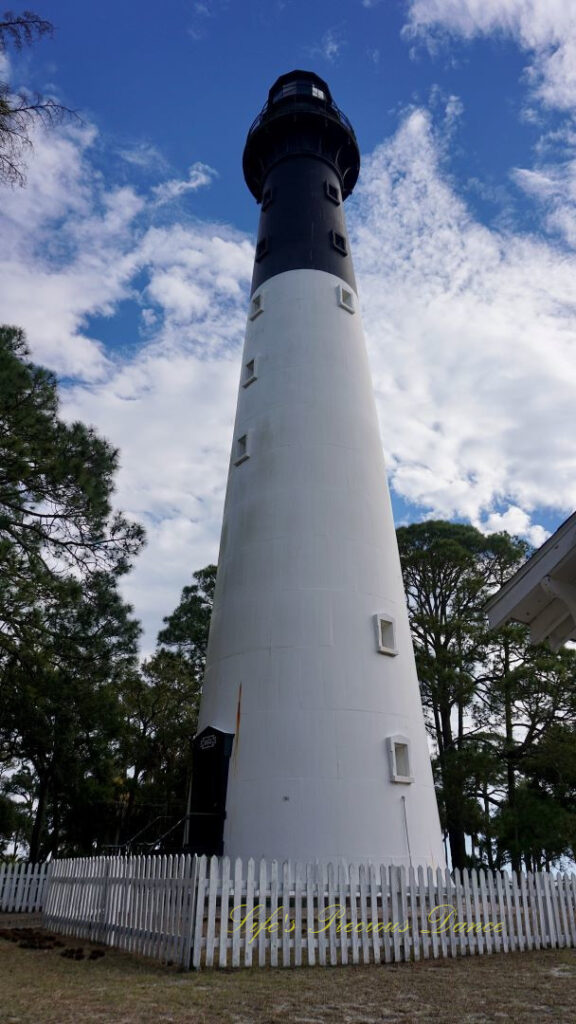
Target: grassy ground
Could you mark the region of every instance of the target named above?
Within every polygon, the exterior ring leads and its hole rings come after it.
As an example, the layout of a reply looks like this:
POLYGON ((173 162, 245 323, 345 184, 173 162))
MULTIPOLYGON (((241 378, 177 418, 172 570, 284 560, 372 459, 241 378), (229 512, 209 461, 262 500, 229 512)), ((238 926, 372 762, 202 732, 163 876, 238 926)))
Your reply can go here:
MULTIPOLYGON (((163 1024, 167 1022, 193 1022, 197 1024, 371 1024, 389 1022, 449 1024, 481 1024, 498 1021, 539 1024, 544 1021, 576 1023, 576 950, 561 950, 383 966, 286 969, 260 969, 187 973, 108 948, 100 959, 88 960, 92 944, 64 937, 64 947, 31 950, 0 937, 0 1024, 163 1024), (73 960, 61 956, 65 948, 82 946, 85 959, 73 960)), ((0 915, 0 930, 10 927, 31 928, 39 923, 28 915, 0 915)))

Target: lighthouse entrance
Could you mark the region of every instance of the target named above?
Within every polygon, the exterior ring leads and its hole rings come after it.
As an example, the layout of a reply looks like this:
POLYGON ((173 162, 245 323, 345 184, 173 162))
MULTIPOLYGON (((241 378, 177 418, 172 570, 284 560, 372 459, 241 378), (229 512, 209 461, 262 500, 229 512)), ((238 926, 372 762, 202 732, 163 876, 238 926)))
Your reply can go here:
POLYGON ((193 853, 222 856, 223 852, 223 836, 229 764, 234 734, 226 733, 212 727, 207 727, 195 737, 193 742, 192 761, 192 790, 190 810, 190 849, 193 853))

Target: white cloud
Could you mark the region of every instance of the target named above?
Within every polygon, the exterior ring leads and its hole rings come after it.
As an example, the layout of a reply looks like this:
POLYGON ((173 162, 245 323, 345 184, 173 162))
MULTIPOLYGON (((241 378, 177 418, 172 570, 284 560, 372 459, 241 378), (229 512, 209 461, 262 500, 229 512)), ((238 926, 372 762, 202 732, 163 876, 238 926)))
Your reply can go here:
POLYGON ((190 168, 188 178, 184 180, 173 179, 157 186, 152 190, 158 204, 163 204, 179 198, 187 192, 195 191, 202 187, 210 185, 217 173, 212 167, 196 161, 190 168))
POLYGON ((520 522, 526 535, 535 537, 532 512, 544 506, 569 511, 576 503, 576 454, 571 440, 576 379, 576 313, 572 296, 576 261, 539 239, 495 232, 478 224, 444 178, 429 114, 417 109, 406 118, 397 135, 366 159, 355 202, 354 248, 383 433, 393 485, 404 499, 443 517, 464 517, 483 527, 503 504, 519 507, 529 518, 520 522))
POLYGON ((576 156, 552 163, 538 162, 534 169, 517 168, 512 171, 512 176, 517 185, 534 200, 540 204, 543 210, 545 224, 549 232, 558 234, 571 248, 576 249, 576 156))
POLYGON ((238 349, 242 340, 253 255, 252 241, 232 228, 200 222, 149 227, 147 210, 157 205, 129 188, 109 188, 91 168, 90 153, 93 131, 63 131, 50 135, 38 134, 26 189, 5 192, 2 214, 4 244, 0 253, 0 300, 4 320, 25 326, 34 358, 77 382, 62 387, 62 414, 94 424, 121 452, 115 503, 146 526, 149 544, 122 588, 147 626, 147 645, 153 644, 162 616, 171 612, 192 572, 216 558, 238 374, 238 349), (119 335, 120 349, 106 349, 86 328, 88 316, 112 316, 124 300, 141 309, 142 331, 119 335))
POLYGON ((136 142, 118 149, 118 153, 123 160, 132 165, 150 171, 167 170, 167 162, 159 150, 155 146, 148 142, 136 142))
POLYGON ((311 56, 318 56, 330 63, 336 62, 346 44, 341 32, 338 28, 333 27, 326 30, 323 35, 319 44, 310 48, 309 52, 311 56))
POLYGON ((505 531, 513 535, 526 537, 531 544, 535 547, 542 545, 549 535, 549 532, 539 525, 533 525, 527 512, 517 506, 512 505, 503 513, 494 512, 488 515, 483 525, 484 530, 488 533, 505 531))
POLYGON ((500 34, 514 39, 532 57, 528 73, 535 96, 547 106, 571 110, 576 102, 576 7, 571 0, 409 0, 407 35, 423 38, 434 46, 443 35, 456 35, 468 40, 480 35, 500 34))

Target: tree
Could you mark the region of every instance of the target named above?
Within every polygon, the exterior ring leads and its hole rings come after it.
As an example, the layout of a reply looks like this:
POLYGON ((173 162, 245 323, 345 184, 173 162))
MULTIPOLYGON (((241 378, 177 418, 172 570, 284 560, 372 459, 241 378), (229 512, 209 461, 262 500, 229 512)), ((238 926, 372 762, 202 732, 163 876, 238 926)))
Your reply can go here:
POLYGON ((495 638, 489 631, 483 608, 488 597, 524 560, 528 552, 526 543, 503 534, 485 536, 471 526, 440 521, 430 521, 401 528, 397 533, 423 703, 430 728, 437 745, 437 769, 441 815, 449 839, 453 866, 461 868, 468 863, 465 837, 479 830, 481 804, 471 784, 478 770, 482 745, 474 735, 472 716, 480 672, 495 638))
POLYGON ((196 731, 216 576, 216 566, 210 565, 193 574, 193 583, 183 588, 179 604, 171 614, 164 618, 165 628, 159 633, 156 652, 128 682, 123 694, 124 714, 129 727, 124 742, 124 805, 119 842, 131 841, 145 849, 152 843, 165 851, 181 847, 188 801, 191 779, 191 743, 196 731))
POLYGON ((188 662, 180 653, 159 649, 126 682, 122 694, 123 714, 127 727, 123 742, 124 777, 122 819, 118 837, 118 845, 135 843, 144 849, 159 848, 165 851, 181 848, 190 768, 191 740, 196 733, 201 681, 188 662))
POLYGON ((68 424, 60 419, 56 377, 30 361, 22 330, 0 326, 0 707, 0 765, 8 766, 2 792, 29 803, 31 857, 64 849, 89 852, 98 838, 96 801, 112 800, 116 748, 122 728, 119 695, 124 675, 134 667, 139 627, 118 594, 118 580, 129 568, 144 541, 143 529, 112 509, 111 501, 119 453, 83 423, 68 424))
POLYGON ((110 791, 115 772, 117 742, 123 728, 120 695, 125 675, 135 668, 136 644, 141 627, 130 615, 131 610, 118 595, 115 577, 97 572, 81 583, 71 579, 66 590, 61 587, 55 600, 39 609, 42 625, 42 642, 36 632, 24 641, 20 657, 5 662, 1 691, 2 705, 2 729, 14 761, 27 770, 35 807, 30 836, 30 859, 38 860, 50 853, 91 853, 95 845, 105 840, 102 815, 97 813, 105 791, 110 791))
POLYGON ((167 647, 174 650, 186 659, 200 680, 204 672, 211 614, 213 605, 217 568, 212 564, 193 574, 194 583, 183 588, 179 605, 169 616, 162 619, 167 626, 158 634, 158 644, 160 648, 167 647))
POLYGON ((32 635, 43 630, 42 602, 56 600, 60 591, 66 592, 70 572, 78 579, 100 571, 118 576, 127 571, 144 542, 143 527, 112 511, 111 498, 119 453, 82 422, 68 424, 59 419, 57 385, 54 374, 30 362, 23 332, 16 327, 0 327, 0 654, 18 656, 24 636, 32 643, 32 635))
MULTIPOLYGON (((35 123, 40 122, 46 125, 52 125, 69 116, 75 116, 72 111, 50 98, 22 93, 14 96, 6 82, 0 82, 0 183, 24 185, 23 157, 25 149, 31 146, 30 133, 35 123)), ((0 22, 0 54, 5 53, 9 47, 19 50, 39 39, 53 34, 53 25, 33 12, 25 11, 19 15, 7 10, 0 22)))

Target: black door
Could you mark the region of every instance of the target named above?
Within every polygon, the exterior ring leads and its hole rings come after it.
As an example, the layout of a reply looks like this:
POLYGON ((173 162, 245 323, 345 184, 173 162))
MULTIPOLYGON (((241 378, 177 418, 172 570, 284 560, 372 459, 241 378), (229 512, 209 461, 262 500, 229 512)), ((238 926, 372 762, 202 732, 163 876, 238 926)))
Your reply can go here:
POLYGON ((190 848, 193 853, 222 856, 223 851, 223 833, 226 814, 226 795, 229 764, 234 734, 225 733, 212 727, 207 727, 194 738, 192 759, 193 766, 190 816, 190 848))

